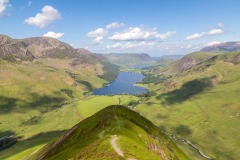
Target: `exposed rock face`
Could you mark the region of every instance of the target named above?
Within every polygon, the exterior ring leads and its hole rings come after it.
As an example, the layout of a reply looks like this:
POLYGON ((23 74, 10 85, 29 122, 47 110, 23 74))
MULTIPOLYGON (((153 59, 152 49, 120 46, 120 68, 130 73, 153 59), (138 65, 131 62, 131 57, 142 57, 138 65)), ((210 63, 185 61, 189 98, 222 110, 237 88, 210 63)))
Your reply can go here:
POLYGON ((0 58, 5 59, 3 60, 13 61, 28 60, 32 60, 34 57, 30 51, 20 42, 12 39, 11 38, 6 36, 0 35, 0 58))
POLYGON ((36 58, 72 58, 77 56, 77 54, 76 50, 69 45, 63 42, 57 40, 53 38, 45 37, 38 37, 34 38, 29 38, 21 40, 18 40, 22 43, 29 49, 36 58))
POLYGON ((23 39, 16 40, 6 36, 2 35, 0 35, 0 58, 5 59, 3 60, 14 61, 31 60, 40 58, 43 59, 47 58, 62 59, 72 59, 72 65, 75 65, 85 63, 91 63, 95 64, 101 62, 99 61, 103 61, 100 59, 94 54, 84 49, 75 49, 69 45, 63 42, 57 40, 53 38, 45 37, 39 37, 23 39))
POLYGON ((225 55, 221 56, 221 59, 225 62, 227 62, 232 63, 236 65, 236 64, 240 64, 240 52, 232 55, 225 55))
POLYGON ((201 61, 193 58, 191 57, 186 57, 181 61, 179 63, 179 69, 180 71, 184 71, 200 63, 201 63, 201 61))
POLYGON ((215 54, 216 53, 206 52, 196 52, 185 56, 174 65, 174 70, 178 72, 176 73, 179 73, 189 69, 192 67, 197 65, 217 55, 217 53, 215 54))
POLYGON ((33 62, 39 61, 45 63, 49 65, 49 63, 55 64, 59 67, 66 67, 64 68, 70 67, 74 68, 79 67, 83 68, 90 67, 94 67, 94 74, 98 75, 100 78, 105 79, 110 81, 116 78, 119 71, 119 67, 106 61, 106 59, 102 58, 96 54, 90 52, 84 49, 76 49, 69 45, 56 39, 47 37, 39 37, 23 39, 13 39, 7 36, 0 35, 0 59, 10 62, 15 62, 13 63, 19 62, 22 64, 27 64, 33 62))

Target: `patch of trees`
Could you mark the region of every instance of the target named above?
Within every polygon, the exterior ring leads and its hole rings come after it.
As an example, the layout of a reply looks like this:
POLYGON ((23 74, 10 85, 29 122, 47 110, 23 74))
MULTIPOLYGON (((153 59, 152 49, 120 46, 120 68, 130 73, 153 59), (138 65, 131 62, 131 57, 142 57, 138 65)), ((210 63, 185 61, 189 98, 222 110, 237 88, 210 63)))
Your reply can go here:
POLYGON ((104 71, 105 71, 104 75, 98 75, 99 78, 104 79, 108 81, 113 81, 118 75, 120 70, 119 66, 113 64, 108 62, 102 62, 102 64, 104 67, 104 71))
POLYGON ((6 136, 1 138, 0 139, 0 151, 8 148, 13 145, 17 142, 16 138, 15 138, 12 136, 6 136))

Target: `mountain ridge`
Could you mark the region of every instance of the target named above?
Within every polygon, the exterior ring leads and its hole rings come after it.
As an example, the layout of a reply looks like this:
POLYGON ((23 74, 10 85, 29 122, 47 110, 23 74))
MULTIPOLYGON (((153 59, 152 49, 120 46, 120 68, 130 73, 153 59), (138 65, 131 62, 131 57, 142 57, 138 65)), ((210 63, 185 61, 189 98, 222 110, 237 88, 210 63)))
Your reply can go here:
POLYGON ((84 120, 76 125, 57 140, 52 142, 43 148, 29 159, 57 159, 60 157, 66 159, 72 158, 79 159, 119 159, 132 158, 141 160, 146 159, 161 159, 165 160, 169 159, 188 159, 186 155, 179 149, 175 146, 173 142, 162 133, 159 130, 153 123, 131 110, 119 105, 114 105, 105 108, 94 115, 84 120))
POLYGON ((206 47, 199 51, 206 52, 233 52, 239 50, 240 50, 240 42, 232 41, 234 42, 226 42, 210 46, 206 47))

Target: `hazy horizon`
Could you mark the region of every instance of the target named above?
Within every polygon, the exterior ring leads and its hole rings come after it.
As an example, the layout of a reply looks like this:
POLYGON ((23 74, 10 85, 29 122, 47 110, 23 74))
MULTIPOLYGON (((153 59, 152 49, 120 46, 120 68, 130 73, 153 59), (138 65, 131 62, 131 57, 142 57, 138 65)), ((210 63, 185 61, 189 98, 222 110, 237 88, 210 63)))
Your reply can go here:
POLYGON ((133 0, 113 1, 110 0, 96 1, 91 0, 87 1, 75 1, 59 3, 57 0, 45 1, 25 0, 21 1, 13 0, 2 0, 0 3, 0 10, 1 34, 7 35, 13 38, 22 39, 20 38, 49 36, 58 39, 71 45, 77 48, 85 48, 95 53, 146 53, 152 56, 158 56, 172 54, 186 54, 197 51, 206 46, 228 41, 238 41, 240 33, 239 22, 236 20, 240 18, 239 11, 240 1, 234 0, 230 3, 226 0, 217 1, 217 0, 210 1, 206 0, 198 1, 191 1, 187 0, 179 1, 175 0, 165 1, 154 0, 150 2, 146 0, 140 1, 133 0))

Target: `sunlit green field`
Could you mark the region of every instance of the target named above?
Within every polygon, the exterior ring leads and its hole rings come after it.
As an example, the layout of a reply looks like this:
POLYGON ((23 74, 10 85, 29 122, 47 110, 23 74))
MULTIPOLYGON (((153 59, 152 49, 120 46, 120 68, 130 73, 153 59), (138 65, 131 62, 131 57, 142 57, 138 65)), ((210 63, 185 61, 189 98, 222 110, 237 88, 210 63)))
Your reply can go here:
POLYGON ((97 87, 101 87, 106 81, 99 78, 93 73, 96 71, 94 66, 89 66, 85 68, 72 68, 67 65, 68 63, 64 61, 49 64, 40 62, 31 63, 23 65, 19 64, 8 63, 0 60, 0 137, 15 134, 20 142, 17 143, 8 149, 1 151, 0 155, 0 159, 19 159, 39 148, 53 139, 63 134, 63 132, 82 120, 83 118, 79 112, 77 102, 81 99, 85 97, 85 92, 89 92, 89 90, 97 87))
POLYGON ((20 117, 33 117, 34 115, 38 116, 40 112, 33 110, 28 110, 28 112, 24 114, 20 113, 14 113, 1 116, 0 119, 2 123, 1 126, 3 130, 9 131, 17 133, 17 136, 23 136, 20 142, 17 143, 13 146, 8 149, 1 151, 0 159, 10 159, 14 160, 16 159, 20 159, 31 154, 35 151, 39 149, 43 146, 61 135, 67 130, 84 119, 92 115, 98 111, 110 105, 119 104, 119 98, 121 104, 126 105, 133 101, 138 101, 138 97, 125 95, 123 96, 89 96, 80 100, 75 99, 71 104, 64 105, 61 108, 55 109, 49 112, 42 114, 37 121, 32 124, 26 124, 24 125, 18 124, 22 122, 20 117))
MULTIPOLYGON (((224 159, 234 160, 240 158, 240 138, 239 134, 240 126, 239 124, 240 120, 240 82, 239 75, 240 65, 222 62, 211 64, 203 64, 182 73, 182 75, 170 78, 168 81, 158 84, 136 84, 145 87, 151 91, 156 92, 156 95, 151 97, 137 97, 128 95, 112 96, 96 96, 84 94, 89 86, 81 85, 77 86, 71 86, 73 79, 63 71, 56 70, 40 64, 42 70, 35 66, 31 67, 19 67, 18 71, 7 64, 1 71, 0 87, 1 91, 1 96, 0 131, 0 136, 16 133, 19 138, 19 142, 7 149, 0 152, 0 159, 25 159, 46 144, 60 136, 67 130, 82 120, 92 115, 98 111, 110 105, 119 104, 131 107, 132 102, 137 105, 132 108, 150 120, 168 135, 173 134, 175 138, 189 140, 201 151, 206 155, 212 158, 226 160, 224 159), (50 69, 52 72, 45 72, 50 69), (59 88, 66 89, 61 91, 59 88), (11 86, 9 89, 5 86, 11 86), (13 106, 11 109, 7 106, 13 106), (9 99, 10 94, 12 99, 9 99)), ((198 153, 185 144, 179 141, 174 141, 193 159, 202 159, 198 153)), ((94 87, 100 87, 105 81, 93 76, 90 84, 94 87)), ((89 75, 83 72, 79 78, 83 80, 89 75)))
MULTIPOLYGON (((159 128, 168 134, 172 133, 179 138, 184 138, 189 140, 200 150, 208 156, 215 159, 227 159, 232 160, 240 158, 240 138, 239 134, 240 126, 239 124, 240 120, 240 98, 239 91, 240 81, 238 77, 240 77, 239 71, 240 69, 240 65, 235 65, 228 63, 221 62, 213 65, 213 67, 202 70, 200 68, 205 66, 200 66, 197 70, 189 71, 182 76, 173 78, 172 81, 174 82, 178 89, 171 89, 163 94, 161 91, 157 91, 158 95, 147 99, 137 106, 135 109, 154 123, 159 126, 159 128), (197 86, 187 88, 181 87, 181 84, 198 79, 202 77, 215 77, 209 81, 210 86, 205 88, 197 88, 197 86), (188 96, 188 92, 192 94, 188 96)), ((196 155, 195 158, 197 159, 201 158, 196 152, 192 152, 187 145, 177 142, 180 145, 191 155, 196 155)), ((159 84, 159 88, 163 88, 162 84, 159 84)), ((201 81, 199 81, 199 85, 201 85, 201 81)))

